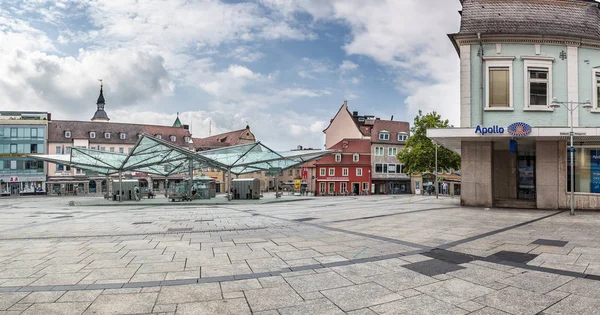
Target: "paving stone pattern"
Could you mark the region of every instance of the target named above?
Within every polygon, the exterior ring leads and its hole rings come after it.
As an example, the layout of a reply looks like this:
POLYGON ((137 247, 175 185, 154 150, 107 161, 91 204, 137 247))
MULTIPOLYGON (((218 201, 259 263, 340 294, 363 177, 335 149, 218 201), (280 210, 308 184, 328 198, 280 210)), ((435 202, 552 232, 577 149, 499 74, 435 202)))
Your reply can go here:
POLYGON ((600 248, 599 244, 600 212, 573 217, 564 212, 546 211, 461 208, 457 199, 414 196, 363 196, 359 197, 315 198, 292 202, 209 205, 182 203, 140 203, 121 205, 85 197, 0 198, 0 314, 481 314, 592 314, 600 308, 600 248))

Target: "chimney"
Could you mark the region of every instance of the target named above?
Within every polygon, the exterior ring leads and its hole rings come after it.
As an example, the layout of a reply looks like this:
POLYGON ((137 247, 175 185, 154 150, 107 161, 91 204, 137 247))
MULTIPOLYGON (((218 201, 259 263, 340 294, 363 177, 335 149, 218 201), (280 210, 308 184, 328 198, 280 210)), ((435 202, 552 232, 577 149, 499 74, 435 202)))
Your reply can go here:
POLYGON ((347 100, 344 100, 344 106, 347 106, 347 100))
POLYGON ((353 115, 352 113, 353 117, 357 117, 358 115, 358 111, 353 111, 353 115))
POLYGON ((393 121, 393 117, 395 116, 392 115, 390 120, 393 121))
POLYGON ((302 145, 298 145, 297 148, 297 150, 302 150, 303 149, 302 145))
POLYGON ((47 116, 47 121, 51 121, 51 113, 48 113, 47 116))
POLYGON ((184 123, 183 128, 183 129, 188 130, 189 130, 189 125, 185 125, 184 123))

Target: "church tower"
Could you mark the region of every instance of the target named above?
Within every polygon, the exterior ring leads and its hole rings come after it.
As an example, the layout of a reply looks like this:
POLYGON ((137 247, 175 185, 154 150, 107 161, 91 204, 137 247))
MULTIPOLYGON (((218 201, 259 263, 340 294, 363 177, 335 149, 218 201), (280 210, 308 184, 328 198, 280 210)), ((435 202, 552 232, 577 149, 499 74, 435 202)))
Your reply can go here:
POLYGON ((103 95, 103 88, 102 79, 100 79, 101 85, 100 94, 97 100, 97 110, 94 115, 91 121, 103 121, 107 122, 110 120, 106 113, 104 109, 105 103, 105 101, 103 95))

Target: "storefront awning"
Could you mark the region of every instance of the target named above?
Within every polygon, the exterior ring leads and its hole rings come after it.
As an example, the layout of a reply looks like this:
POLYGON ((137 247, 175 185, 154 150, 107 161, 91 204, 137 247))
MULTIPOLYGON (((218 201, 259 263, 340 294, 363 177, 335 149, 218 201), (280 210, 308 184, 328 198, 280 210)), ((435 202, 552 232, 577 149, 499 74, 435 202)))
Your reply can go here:
MULTIPOLYGON (((483 134, 476 132, 477 128, 462 128, 430 129, 427 130, 427 137, 438 144, 455 152, 461 155, 461 141, 498 141, 514 139, 536 141, 550 141, 569 140, 569 133, 571 129, 568 127, 535 127, 531 128, 531 133, 526 136, 517 137, 511 134, 507 131, 507 127, 503 126, 504 132, 499 134, 499 128, 495 128, 493 132, 483 134)), ((592 127, 574 127, 574 140, 579 142, 583 141, 600 142, 600 128, 592 127)))

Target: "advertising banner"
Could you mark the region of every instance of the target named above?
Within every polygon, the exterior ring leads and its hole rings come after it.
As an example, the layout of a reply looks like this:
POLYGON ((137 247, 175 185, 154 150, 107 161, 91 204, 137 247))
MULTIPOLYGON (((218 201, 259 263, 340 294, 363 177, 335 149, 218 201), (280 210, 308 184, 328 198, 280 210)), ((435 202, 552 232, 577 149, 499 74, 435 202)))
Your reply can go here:
POLYGON ((590 169, 591 173, 590 180, 590 189, 592 193, 600 193, 600 150, 590 150, 591 158, 590 169))

